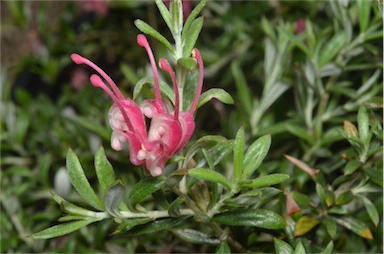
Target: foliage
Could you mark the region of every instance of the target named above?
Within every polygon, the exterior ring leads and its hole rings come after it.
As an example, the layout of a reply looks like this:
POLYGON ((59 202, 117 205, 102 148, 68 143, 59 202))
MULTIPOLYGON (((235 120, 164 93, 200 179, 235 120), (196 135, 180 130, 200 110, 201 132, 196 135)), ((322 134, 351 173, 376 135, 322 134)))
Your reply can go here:
MULTIPOLYGON (((3 31, 13 27, 39 36, 40 50, 2 67, 1 118, 1 252, 177 252, 354 253, 383 252, 383 208, 382 56, 382 3, 374 1, 310 1, 306 2, 274 1, 219 2, 211 1, 192 2, 190 12, 179 0, 171 1, 169 8, 160 0, 150 3, 124 1, 109 1, 107 15, 81 11, 81 4, 73 2, 63 4, 56 31, 47 24, 50 2, 35 4, 13 1, 1 3, 10 11, 3 31), (139 32, 151 35, 155 56, 167 56, 181 84, 181 109, 187 109, 192 103, 197 83, 196 59, 190 54, 195 46, 202 54, 205 66, 204 90, 199 101, 194 135, 187 145, 169 161, 162 175, 156 178, 130 163, 127 151, 117 152, 110 148, 111 129, 108 124, 107 113, 111 101, 84 81, 85 87, 73 87, 73 76, 78 70, 88 73, 70 63, 69 55, 77 51, 94 59, 117 79, 120 88, 131 92, 135 102, 153 96, 154 80, 144 67, 148 58, 134 43, 139 32), (36 83, 41 89, 36 94, 36 83)), ((160 83, 161 92, 170 104, 175 104, 174 93, 165 74, 160 83)))

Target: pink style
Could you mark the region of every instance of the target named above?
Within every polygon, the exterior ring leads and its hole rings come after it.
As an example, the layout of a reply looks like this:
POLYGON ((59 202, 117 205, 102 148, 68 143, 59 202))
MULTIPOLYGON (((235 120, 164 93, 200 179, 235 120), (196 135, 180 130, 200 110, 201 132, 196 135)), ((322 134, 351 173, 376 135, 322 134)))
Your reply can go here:
POLYGON ((137 166, 144 164, 146 168, 152 176, 157 176, 161 175, 167 161, 184 147, 191 137, 194 131, 195 125, 193 115, 197 107, 202 88, 203 80, 203 62, 199 51, 195 48, 192 53, 198 64, 200 74, 195 97, 188 112, 181 112, 179 107, 179 90, 174 71, 165 59, 161 58, 159 64, 160 68, 169 74, 172 80, 175 97, 174 110, 170 113, 166 108, 162 100, 158 77, 158 73, 153 53, 145 36, 140 34, 137 38, 138 44, 146 49, 151 63, 154 79, 155 99, 145 100, 140 107, 130 98, 125 98, 112 79, 99 67, 89 60, 77 54, 72 54, 71 57, 76 64, 86 64, 95 70, 100 75, 92 74, 90 80, 93 86, 103 89, 112 99, 114 103, 109 110, 109 121, 113 130, 111 140, 111 146, 114 150, 121 151, 125 142, 129 145, 130 161, 137 166), (144 115, 151 120, 149 131, 147 133, 144 115), (108 86, 104 82, 102 78, 107 82, 108 86))

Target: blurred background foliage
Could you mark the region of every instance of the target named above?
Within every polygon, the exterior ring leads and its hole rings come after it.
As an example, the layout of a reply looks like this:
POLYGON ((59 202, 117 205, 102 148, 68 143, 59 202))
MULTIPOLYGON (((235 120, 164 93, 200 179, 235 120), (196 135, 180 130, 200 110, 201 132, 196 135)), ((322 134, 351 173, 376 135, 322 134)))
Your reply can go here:
MULTIPOLYGON (((382 69, 383 49, 382 4, 378 1, 286 1, 271 0, 267 1, 209 1, 202 13, 204 25, 197 43, 206 65, 204 88, 219 87, 229 92, 236 101, 233 107, 214 100, 198 110, 195 139, 211 133, 234 138, 239 128, 243 126, 248 144, 265 134, 272 133, 272 148, 257 174, 264 175, 279 172, 291 175, 291 179, 278 187, 282 192, 263 201, 264 207, 283 215, 288 223, 285 230, 272 232, 246 227, 232 228, 232 235, 250 251, 288 253, 303 247, 307 252, 382 253, 383 221, 382 107, 382 69)), ((29 235, 51 225, 61 214, 48 191, 52 189, 63 197, 75 201, 81 199, 72 189, 64 169, 67 150, 70 146, 79 157, 90 181, 95 180, 93 158, 96 151, 102 144, 118 175, 130 187, 142 177, 141 169, 130 165, 127 154, 112 151, 109 145, 110 130, 107 115, 111 102, 107 96, 89 85, 89 71, 71 63, 69 55, 76 52, 94 60, 111 76, 125 93, 131 97, 134 84, 149 72, 147 57, 136 43, 137 30, 133 20, 143 19, 167 37, 169 33, 154 4, 149 1, 1 1, 1 194, 1 252, 213 252, 215 247, 184 242, 170 232, 133 237, 111 235, 114 229, 112 223, 104 222, 89 226, 69 235, 46 241, 32 239, 29 235)), ((166 55, 166 48, 150 38, 156 57, 166 55)), ((147 87, 143 95, 151 96, 152 91, 147 87)), ((216 252, 226 252, 225 248, 217 248, 216 252)), ((229 160, 223 157, 222 164, 228 164, 229 160)))

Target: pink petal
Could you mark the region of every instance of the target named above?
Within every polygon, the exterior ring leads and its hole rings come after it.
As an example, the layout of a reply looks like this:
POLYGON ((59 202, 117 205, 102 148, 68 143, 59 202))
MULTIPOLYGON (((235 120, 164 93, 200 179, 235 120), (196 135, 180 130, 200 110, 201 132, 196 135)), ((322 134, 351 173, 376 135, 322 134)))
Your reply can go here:
POLYGON ((159 114, 166 113, 166 112, 163 105, 159 105, 157 101, 155 100, 144 100, 141 105, 141 110, 146 117, 151 118, 156 115, 159 114))
POLYGON ((178 120, 175 120, 171 114, 159 114, 152 118, 151 124, 148 135, 148 141, 162 142, 165 146, 164 151, 165 149, 167 155, 173 155, 179 143, 182 136, 182 131, 181 126, 178 120))
POLYGON ((174 152, 175 153, 176 153, 185 146, 186 143, 188 142, 192 135, 194 131, 195 127, 195 122, 193 118, 192 114, 184 112, 180 112, 179 119, 182 131, 182 135, 178 145, 177 146, 174 152))

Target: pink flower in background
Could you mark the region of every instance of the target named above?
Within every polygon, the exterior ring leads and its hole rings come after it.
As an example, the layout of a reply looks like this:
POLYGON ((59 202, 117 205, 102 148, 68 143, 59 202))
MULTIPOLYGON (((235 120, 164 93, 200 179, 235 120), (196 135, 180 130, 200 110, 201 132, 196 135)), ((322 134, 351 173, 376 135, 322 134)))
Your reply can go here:
POLYGON ((84 11, 88 11, 93 12, 98 15, 100 16, 104 16, 108 14, 108 4, 109 0, 82 0, 77 2, 84 11))
POLYGON ((123 150, 123 144, 127 143, 129 147, 130 157, 130 161, 136 166, 144 164, 146 168, 152 176, 156 176, 161 175, 167 161, 175 154, 182 149, 189 140, 194 132, 195 124, 193 116, 197 106, 201 92, 203 81, 203 64, 200 52, 196 49, 193 50, 193 56, 196 60, 199 66, 200 75, 195 96, 189 111, 185 112, 180 111, 179 104, 179 90, 174 71, 166 60, 162 58, 159 63, 160 68, 169 74, 172 80, 175 97, 175 101, 173 111, 167 110, 162 100, 159 84, 157 68, 152 51, 146 38, 144 35, 138 35, 137 41, 140 46, 145 48, 148 54, 152 68, 154 78, 155 98, 144 101, 140 108, 133 100, 124 97, 114 82, 106 73, 93 63, 87 59, 77 54, 72 54, 71 57, 76 64, 85 64, 89 66, 99 73, 99 75, 94 74, 90 78, 91 83, 96 87, 103 89, 112 99, 114 103, 109 111, 109 118, 110 124, 113 130, 111 140, 111 144, 112 148, 118 151, 123 150), (144 116, 151 120, 149 129, 147 134, 147 132, 144 116), (101 77, 108 83, 109 87, 104 83, 101 77))
POLYGON ((296 21, 296 25, 295 34, 299 34, 305 32, 306 30, 306 20, 304 19, 299 19, 296 21))
MULTIPOLYGON (((183 18, 185 22, 187 18, 188 17, 192 10, 192 5, 191 1, 182 1, 183 18)), ((163 1, 167 8, 169 9, 170 3, 172 1, 168 0, 165 0, 163 1)))
POLYGON ((71 84, 74 89, 80 91, 78 90, 82 90, 84 88, 88 81, 88 77, 89 77, 88 73, 83 70, 80 68, 75 68, 72 73, 71 76, 71 84))

